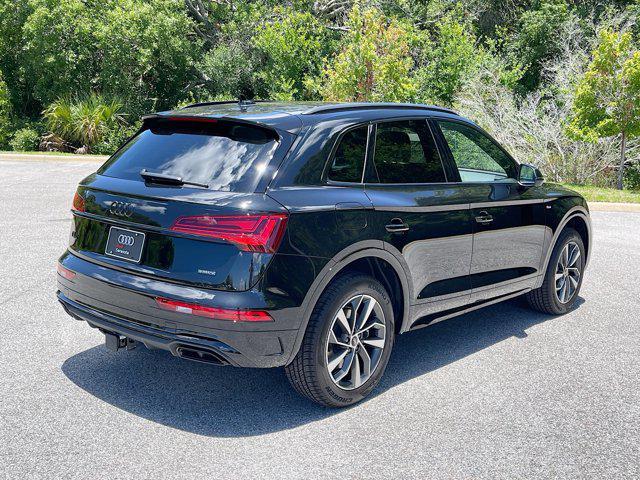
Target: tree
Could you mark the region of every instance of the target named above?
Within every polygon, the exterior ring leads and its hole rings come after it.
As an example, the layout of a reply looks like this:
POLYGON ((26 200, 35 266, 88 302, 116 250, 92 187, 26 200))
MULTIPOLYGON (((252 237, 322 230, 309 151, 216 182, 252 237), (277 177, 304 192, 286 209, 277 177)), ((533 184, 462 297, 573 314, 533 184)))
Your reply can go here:
POLYGON ((435 39, 430 39, 428 30, 421 32, 418 48, 418 62, 420 66, 415 73, 417 88, 416 100, 423 103, 437 103, 451 106, 463 83, 477 67, 481 52, 476 45, 475 37, 468 25, 463 24, 451 18, 446 18, 436 22, 435 39))
POLYGON ((297 12, 289 8, 281 8, 276 10, 276 18, 261 27, 253 40, 256 46, 265 55, 265 63, 261 76, 268 87, 271 99, 304 100, 309 98, 306 85, 320 74, 323 63, 332 51, 332 45, 331 32, 327 29, 310 13, 297 12))
POLYGON ((126 103, 129 113, 138 114, 153 110, 171 108, 185 98, 191 82, 197 79, 194 65, 201 52, 201 42, 192 33, 193 22, 187 15, 183 3, 176 0, 113 0, 94 31, 97 47, 101 56, 96 82, 100 92, 108 96, 120 98, 126 103))
POLYGON ((629 32, 621 34, 604 30, 599 33, 598 44, 593 53, 593 58, 583 77, 578 83, 575 91, 574 114, 568 126, 569 133, 574 137, 592 141, 605 137, 620 136, 621 141, 620 154, 620 163, 617 181, 617 189, 623 189, 623 177, 626 160, 626 146, 629 139, 640 135, 640 51, 633 49, 631 36, 629 32))
POLYGON ((93 32, 96 17, 100 15, 100 11, 80 0, 31 0, 30 4, 33 9, 26 20, 22 30, 22 37, 20 41, 23 50, 22 57, 22 67, 24 71, 24 77, 32 96, 41 107, 49 104, 57 98, 66 95, 80 95, 90 90, 96 63, 96 48, 93 32))
POLYGON ((401 101, 411 99, 415 92, 415 85, 410 77, 414 62, 410 54, 410 47, 412 28, 396 19, 387 20, 379 10, 372 8, 362 10, 357 3, 350 12, 343 47, 331 66, 325 70, 320 90, 325 99, 333 101, 401 101))
POLYGON ((0 72, 0 149, 4 149, 8 145, 10 134, 10 126, 11 106, 9 96, 9 92, 2 76, 2 72, 0 72))
POLYGON ((563 0, 544 1, 539 9, 526 10, 521 16, 515 31, 507 46, 507 55, 513 66, 524 65, 524 71, 519 83, 519 93, 525 94, 535 90, 539 87, 544 62, 557 55, 564 40, 562 36, 562 26, 564 22, 568 21, 570 16, 568 6, 563 0))
MULTIPOLYGON (((29 109, 33 104, 27 84, 34 79, 25 78, 24 65, 24 49, 16 47, 22 44, 22 34, 23 26, 31 11, 31 3, 26 1, 17 2, 13 0, 0 0, 0 66, 14 112, 18 115, 27 115, 33 112, 29 109)), ((34 110, 39 113, 39 109, 34 110)))

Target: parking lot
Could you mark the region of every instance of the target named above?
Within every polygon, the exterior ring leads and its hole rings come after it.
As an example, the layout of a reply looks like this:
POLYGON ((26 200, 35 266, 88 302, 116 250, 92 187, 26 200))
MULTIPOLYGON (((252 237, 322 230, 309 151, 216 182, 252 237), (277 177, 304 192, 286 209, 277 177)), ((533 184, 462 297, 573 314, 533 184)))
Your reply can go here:
POLYGON ((640 478, 640 213, 593 212, 594 249, 577 309, 556 319, 528 310, 519 300, 501 304, 399 337, 383 382, 370 399, 347 410, 324 409, 297 396, 290 388, 282 370, 245 370, 192 363, 142 348, 114 354, 104 348, 102 334, 67 316, 55 300, 56 261, 68 242, 71 199, 78 181, 97 167, 97 162, 50 161, 42 162, 0 161, 0 474, 1 478, 342 478, 640 478))

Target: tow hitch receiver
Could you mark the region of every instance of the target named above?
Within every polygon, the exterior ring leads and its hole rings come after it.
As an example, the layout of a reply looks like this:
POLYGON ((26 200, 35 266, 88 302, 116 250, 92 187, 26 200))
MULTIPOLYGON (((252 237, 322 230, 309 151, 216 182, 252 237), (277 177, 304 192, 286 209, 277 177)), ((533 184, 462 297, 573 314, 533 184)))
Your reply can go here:
POLYGON ((127 350, 131 350, 135 348, 137 343, 132 339, 108 332, 104 332, 105 338, 105 344, 108 349, 114 352, 126 348, 127 350))

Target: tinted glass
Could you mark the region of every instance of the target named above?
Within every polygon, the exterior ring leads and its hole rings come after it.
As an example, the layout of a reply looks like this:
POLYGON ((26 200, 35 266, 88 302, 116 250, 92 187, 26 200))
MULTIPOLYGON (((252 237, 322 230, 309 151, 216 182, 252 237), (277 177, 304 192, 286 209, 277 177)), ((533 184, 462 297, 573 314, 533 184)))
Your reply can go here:
POLYGON ((225 191, 248 192, 254 191, 278 144, 274 134, 268 130, 256 127, 226 122, 213 123, 193 122, 164 122, 142 132, 133 139, 104 165, 98 173, 108 176, 133 180, 144 181, 139 172, 143 169, 181 177, 185 181, 207 184, 211 189, 225 191))
POLYGON ((380 183, 437 183, 446 182, 446 178, 438 151, 426 121, 403 121, 401 122, 385 122, 377 125, 374 163, 380 183))
POLYGON ((515 164, 494 141, 476 129, 454 122, 438 121, 439 125, 451 151, 454 160, 457 166, 463 182, 483 182, 504 180, 508 178, 517 179, 517 169, 515 164))
POLYGON ((338 146, 334 155, 332 164, 328 174, 330 180, 346 182, 361 182, 367 144, 368 126, 362 126, 348 131, 342 138, 338 146))

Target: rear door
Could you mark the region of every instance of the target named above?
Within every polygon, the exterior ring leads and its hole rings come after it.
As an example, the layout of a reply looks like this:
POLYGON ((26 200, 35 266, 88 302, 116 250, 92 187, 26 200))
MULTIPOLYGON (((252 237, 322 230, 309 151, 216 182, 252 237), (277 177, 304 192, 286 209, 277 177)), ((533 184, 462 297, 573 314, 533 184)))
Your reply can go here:
POLYGON ((452 120, 438 120, 437 124, 449 150, 449 155, 459 172, 461 183, 466 190, 470 202, 472 222, 474 230, 473 251, 470 274, 473 290, 472 301, 479 301, 517 291, 532 286, 535 282, 541 259, 545 225, 543 197, 535 187, 525 188, 517 181, 518 165, 496 142, 479 129, 469 124, 452 120))
POLYGON ((367 171, 365 190, 374 206, 374 227, 385 241, 385 246, 403 260, 412 280, 413 292, 410 302, 414 307, 414 317, 420 316, 463 305, 468 302, 471 288, 469 277, 472 249, 472 235, 467 198, 463 185, 450 183, 429 125, 425 118, 417 119, 381 122, 374 125, 367 171))
POLYGON ((180 119, 157 119, 147 123, 141 131, 98 170, 80 184, 74 203, 74 222, 70 249, 73 254, 109 267, 176 282, 227 290, 246 290, 257 280, 281 239, 288 217, 286 209, 258 189, 263 177, 273 164, 279 162, 290 145, 290 139, 283 133, 260 127, 231 121, 180 119))

